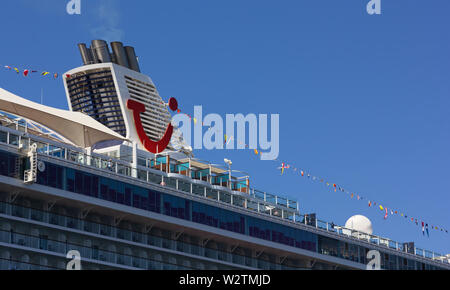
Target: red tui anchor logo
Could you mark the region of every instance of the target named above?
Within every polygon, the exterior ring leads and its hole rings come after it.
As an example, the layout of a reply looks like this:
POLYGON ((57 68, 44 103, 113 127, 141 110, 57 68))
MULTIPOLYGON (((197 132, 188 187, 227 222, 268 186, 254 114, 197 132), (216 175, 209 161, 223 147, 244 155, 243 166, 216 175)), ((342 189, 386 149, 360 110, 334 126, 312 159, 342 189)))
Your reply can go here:
MULTIPOLYGON (((154 154, 162 153, 167 147, 171 139, 173 132, 173 127, 171 123, 169 123, 164 135, 159 141, 152 141, 147 135, 144 129, 141 118, 140 114, 146 111, 145 105, 141 103, 131 99, 127 100, 127 108, 133 111, 133 116, 136 129, 140 140, 145 149, 154 154)), ((169 106, 172 111, 177 111, 178 107, 178 101, 174 98, 170 98, 169 102, 169 106)))

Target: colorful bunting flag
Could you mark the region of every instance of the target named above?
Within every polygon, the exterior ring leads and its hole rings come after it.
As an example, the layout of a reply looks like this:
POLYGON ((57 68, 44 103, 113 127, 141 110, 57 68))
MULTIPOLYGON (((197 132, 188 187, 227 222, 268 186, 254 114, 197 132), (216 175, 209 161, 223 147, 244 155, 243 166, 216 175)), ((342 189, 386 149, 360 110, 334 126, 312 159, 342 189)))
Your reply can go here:
MULTIPOLYGON (((352 199, 356 196, 358 200, 364 200, 365 198, 359 194, 357 195, 348 191, 334 183, 330 183, 319 177, 310 175, 303 170, 299 170, 298 169, 299 173, 303 178, 305 176, 312 179, 313 181, 318 180, 320 180, 320 182, 324 182, 327 186, 331 185, 335 192, 338 190, 345 193, 349 194, 352 199)), ((407 215, 396 210, 386 208, 381 205, 378 205, 380 209, 380 210, 385 212, 384 218, 387 219, 390 211, 391 216, 392 215, 396 214, 401 214, 402 217, 408 218, 408 216, 407 215)), ((378 206, 376 202, 368 200, 368 205, 369 207, 378 206)), ((441 227, 441 231, 444 232, 448 233, 448 231, 442 228, 441 227)), ((432 227, 432 229, 434 229, 438 230, 440 229, 436 227, 432 227)), ((414 218, 412 218, 411 221, 414 222, 414 218)), ((284 167, 287 168, 287 166, 284 167)))
MULTIPOLYGON (((23 76, 26 77, 33 73, 37 73, 38 72, 37 70, 25 69, 22 72, 23 76)), ((16 67, 12 67, 8 65, 5 65, 4 67, 9 70, 13 70, 18 74, 20 74, 21 70, 20 69, 16 67)), ((42 71, 41 74, 41 76, 45 76, 51 73, 47 71, 42 71)), ((55 79, 58 78, 59 74, 58 73, 54 73, 53 75, 55 79)), ((72 75, 66 74, 66 78, 70 78, 71 76, 72 75)))

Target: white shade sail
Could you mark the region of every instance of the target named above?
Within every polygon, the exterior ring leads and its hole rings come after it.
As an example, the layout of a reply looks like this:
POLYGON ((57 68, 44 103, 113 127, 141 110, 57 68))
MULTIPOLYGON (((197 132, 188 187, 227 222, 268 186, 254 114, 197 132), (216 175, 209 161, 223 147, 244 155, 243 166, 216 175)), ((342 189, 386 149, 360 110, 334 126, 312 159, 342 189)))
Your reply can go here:
POLYGON ((84 148, 91 147, 98 142, 112 140, 126 140, 123 136, 110 129, 89 116, 79 112, 74 112, 50 107, 33 102, 15 95, 1 88, 0 89, 0 110, 34 121, 54 131, 73 143, 75 145, 84 148))

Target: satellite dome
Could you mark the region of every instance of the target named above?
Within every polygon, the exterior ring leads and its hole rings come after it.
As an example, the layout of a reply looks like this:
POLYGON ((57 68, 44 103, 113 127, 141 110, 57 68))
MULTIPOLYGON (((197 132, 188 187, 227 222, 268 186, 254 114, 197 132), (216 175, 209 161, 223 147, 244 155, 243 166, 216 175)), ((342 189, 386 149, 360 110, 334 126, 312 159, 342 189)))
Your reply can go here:
POLYGON ((371 221, 366 217, 361 215, 355 215, 348 219, 346 223, 345 224, 345 228, 351 229, 371 235, 373 234, 373 229, 371 221))

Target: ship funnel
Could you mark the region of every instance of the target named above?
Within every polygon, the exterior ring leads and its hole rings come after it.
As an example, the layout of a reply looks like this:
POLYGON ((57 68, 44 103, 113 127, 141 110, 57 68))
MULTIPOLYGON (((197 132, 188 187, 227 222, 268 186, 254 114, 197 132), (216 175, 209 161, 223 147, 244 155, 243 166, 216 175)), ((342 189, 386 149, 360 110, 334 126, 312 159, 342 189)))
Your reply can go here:
POLYGON ((85 43, 80 43, 79 45, 78 43, 78 47, 80 51, 80 52, 84 65, 86 65, 94 63, 94 61, 92 57, 91 50, 87 48, 85 43))
POLYGON ((130 67, 129 68, 135 71, 140 72, 140 70, 137 58, 134 47, 128 46, 126 46, 125 49, 127 55, 128 61, 130 67))
POLYGON ((111 57, 107 43, 103 40, 93 40, 91 44, 91 48, 92 52, 96 54, 98 59, 100 63, 107 63, 112 62, 111 59, 111 57))
POLYGON ((121 42, 111 42, 111 47, 115 57, 116 63, 122 66, 129 68, 129 64, 126 52, 121 42))

